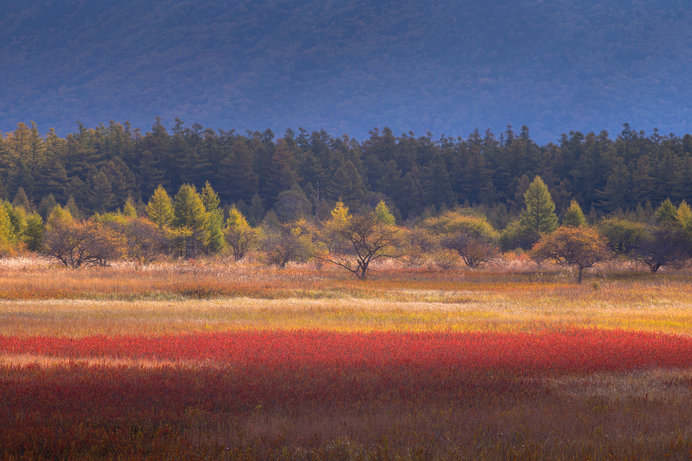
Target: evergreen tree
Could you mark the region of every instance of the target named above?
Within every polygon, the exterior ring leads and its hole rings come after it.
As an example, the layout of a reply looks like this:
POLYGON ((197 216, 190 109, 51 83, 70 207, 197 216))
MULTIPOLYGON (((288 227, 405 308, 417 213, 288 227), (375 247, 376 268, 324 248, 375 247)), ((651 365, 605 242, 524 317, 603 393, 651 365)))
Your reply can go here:
POLYGON ((81 219, 81 212, 78 205, 77 204, 75 198, 71 195, 68 200, 65 206, 65 207, 70 213, 72 217, 78 220, 81 219))
POLYGON ((424 168, 422 184, 423 190, 427 203, 437 206, 448 206, 454 203, 454 195, 452 191, 447 166, 439 152, 433 154, 429 165, 424 168))
POLYGON ((108 211, 114 208, 116 204, 115 197, 112 190, 110 181, 105 172, 102 169, 92 176, 91 181, 91 199, 89 203, 90 208, 95 211, 102 212, 108 211))
POLYGON ((299 220, 309 215, 311 210, 311 204, 301 187, 296 183, 291 189, 281 192, 278 197, 274 209, 283 222, 290 222, 299 220))
POLYGON ((0 256, 8 256, 14 253, 14 244, 15 236, 13 232, 10 217, 4 206, 0 206, 0 256))
POLYGON ((137 176, 137 182, 141 191, 142 197, 148 197, 152 195, 156 187, 167 180, 163 171, 156 166, 157 164, 156 160, 150 150, 145 150, 140 156, 138 165, 133 168, 137 176))
POLYGON ((270 160, 268 165, 261 165, 260 169, 265 173, 259 177, 259 186, 262 197, 268 207, 272 207, 282 191, 289 190, 295 184, 296 180, 287 158, 288 153, 281 149, 277 148, 270 160))
POLYGON ((680 222, 677 208, 676 208, 669 199, 664 200, 657 209, 654 216, 656 222, 659 226, 666 227, 671 227, 671 228, 680 226, 680 222))
POLYGON ((19 187, 12 203, 15 207, 19 207, 23 208, 26 212, 30 212, 34 209, 23 187, 19 187))
POLYGON ((191 236, 186 242, 186 247, 185 254, 187 257, 194 256, 209 243, 208 213, 207 213, 201 196, 193 185, 187 184, 183 184, 179 189, 174 200, 174 217, 173 224, 178 228, 185 228, 191 231, 191 236))
POLYGON ((23 208, 15 207, 8 201, 3 201, 2 205, 5 209, 10 219, 11 224, 12 228, 13 239, 13 243, 17 243, 20 239, 24 232, 26 228, 26 213, 23 208))
POLYGON ((46 220, 46 229, 49 230, 53 228, 74 223, 74 219, 70 212, 65 208, 61 207, 60 205, 56 205, 52 210, 50 214, 46 220))
POLYGON ((253 168, 254 159, 253 152, 249 149, 244 140, 234 140, 231 149, 223 159, 219 168, 219 178, 222 179, 221 184, 224 189, 219 189, 224 196, 226 201, 234 201, 239 200, 250 201, 258 189, 258 177, 253 168))
POLYGON ((41 251, 42 247, 42 242, 44 231, 44 225, 43 220, 39 214, 34 212, 27 216, 26 227, 23 237, 25 243, 28 250, 33 251, 41 251))
POLYGON ((146 211, 148 218, 160 228, 165 228, 171 225, 174 219, 174 212, 172 200, 166 191, 160 184, 155 190, 146 207, 146 211))
POLYGON ((207 250, 212 253, 219 253, 225 248, 225 241, 223 227, 223 212, 219 209, 214 210, 214 211, 207 213, 207 224, 206 224, 208 235, 207 250))
POLYGON ((223 226, 223 210, 219 209, 220 199, 218 195, 207 180, 201 194, 202 201, 207 212, 207 226, 209 237, 208 246, 208 250, 213 253, 217 253, 223 250, 225 245, 224 241, 223 226))
POLYGON ((339 201, 331 211, 329 224, 336 228, 341 228, 346 225, 349 221, 351 217, 349 210, 347 206, 345 206, 343 202, 339 201))
POLYGON ((385 224, 390 225, 395 225, 395 219, 384 201, 380 201, 375 208, 374 212, 378 220, 385 224))
POLYGON ((576 200, 572 200, 569 207, 566 212, 563 218, 562 222, 563 226, 577 227, 581 227, 586 225, 586 221, 585 217, 581 208, 576 200))
POLYGON ((524 196, 525 204, 526 207, 520 218, 521 225, 532 232, 537 239, 540 235, 552 232, 557 228, 558 220, 555 214, 555 205, 547 187, 540 177, 536 176, 529 186, 524 196))
POLYGON ((128 196, 132 196, 135 192, 136 181, 134 173, 130 169, 119 156, 116 156, 107 162, 103 169, 103 171, 107 178, 110 185, 114 204, 119 202, 128 196))
POLYGON ((688 231, 692 231, 692 208, 688 205, 686 201, 683 200, 678 207, 678 218, 681 227, 688 231))
POLYGON ((39 196, 50 193, 54 195, 57 200, 61 201, 65 200, 69 183, 66 171, 60 159, 58 158, 45 158, 43 162, 38 166, 34 174, 35 178, 35 185, 32 195, 39 196))
POLYGON ((206 182, 202 190, 201 197, 205 208, 207 212, 212 212, 218 209, 220 203, 220 199, 218 195, 214 190, 208 180, 206 182))
POLYGON ((342 165, 335 173, 332 180, 330 195, 334 198, 339 198, 350 204, 359 204, 364 195, 362 179, 358 171, 353 162, 349 160, 342 165))
POLYGON ((39 214, 45 219, 49 217, 53 210, 57 205, 55 198, 52 194, 47 194, 49 195, 43 197, 39 204, 38 209, 39 214))
POLYGON ((259 194, 255 193, 251 199, 247 216, 250 224, 255 225, 255 226, 260 224, 264 218, 265 214, 265 210, 262 199, 260 198, 259 194))
POLYGON ((124 204, 122 213, 125 217, 130 218, 137 218, 138 216, 136 208, 133 200, 131 196, 128 196, 128 197, 124 204))

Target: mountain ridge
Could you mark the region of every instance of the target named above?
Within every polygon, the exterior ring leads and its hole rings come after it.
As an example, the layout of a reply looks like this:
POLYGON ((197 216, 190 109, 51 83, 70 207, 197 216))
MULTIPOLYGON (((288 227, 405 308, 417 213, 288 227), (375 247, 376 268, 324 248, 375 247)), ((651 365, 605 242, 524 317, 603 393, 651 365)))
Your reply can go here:
POLYGON ((575 130, 616 132, 625 121, 638 129, 680 133, 689 132, 692 113, 692 15, 680 0, 596 2, 540 1, 457 2, 446 0, 430 2, 304 1, 268 0, 195 2, 163 0, 144 3, 131 0, 113 2, 73 0, 64 2, 42 0, 27 6, 6 8, 9 12, 0 22, 0 41, 9 44, 0 55, 0 68, 8 90, 0 106, 0 130, 9 131, 20 121, 35 120, 43 132, 53 126, 61 133, 73 131, 77 120, 89 126, 113 120, 146 129, 158 115, 170 126, 176 117, 214 128, 245 130, 324 129, 336 136, 344 134, 363 139, 371 128, 389 126, 395 131, 466 136, 475 129, 501 131, 507 125, 527 125, 538 142, 558 141, 560 134, 575 130))

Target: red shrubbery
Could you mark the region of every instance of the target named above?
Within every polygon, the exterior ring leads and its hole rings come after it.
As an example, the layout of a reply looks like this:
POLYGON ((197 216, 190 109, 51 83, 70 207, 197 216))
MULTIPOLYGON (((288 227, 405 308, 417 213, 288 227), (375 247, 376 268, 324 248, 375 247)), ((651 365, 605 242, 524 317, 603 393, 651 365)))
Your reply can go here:
MULTIPOLYGON (((577 404, 552 392, 545 378, 571 372, 621 371, 657 367, 688 368, 692 366, 692 337, 625 331, 572 330, 538 333, 408 333, 386 332, 359 334, 307 331, 284 332, 268 331, 149 337, 90 337, 79 339, 48 337, 0 337, 0 355, 10 362, 0 365, 0 423, 0 457, 99 459, 116 455, 126 458, 274 458, 295 459, 288 448, 293 442, 317 449, 332 440, 312 426, 280 429, 287 434, 299 434, 301 441, 268 435, 282 418, 332 418, 349 423, 339 430, 354 437, 393 437, 399 454, 411 449, 428 450, 430 458, 454 447, 439 443, 438 429, 459 439, 467 453, 485 453, 474 437, 482 432, 501 458, 525 440, 510 441, 495 433, 507 416, 506 407, 521 412, 538 404, 542 408, 530 423, 539 431, 545 415, 560 419, 567 403, 590 425, 593 420, 591 399, 577 404), (71 358, 51 366, 42 366, 25 357, 11 357, 15 354, 33 354, 71 358), (392 422, 411 424, 404 416, 414 410, 412 433, 398 433, 392 422), (487 428, 468 439, 462 438, 474 426, 487 428), (71 361, 83 357, 104 358, 104 363, 71 361), (389 411, 381 421, 367 412, 389 411), (457 413, 473 426, 454 423, 457 413), (432 422, 441 417, 453 418, 438 427, 432 422), (252 429, 254 418, 261 418, 259 429, 252 429), (108 363, 110 356, 127 359, 108 363)), ((552 457, 561 449, 580 449, 549 442, 530 446, 535 458, 552 457)), ((535 440, 562 440, 577 430, 572 424, 567 429, 537 433, 535 440)), ((638 444, 634 451, 646 453, 660 452, 660 445, 638 444)), ((670 452, 684 453, 687 446, 684 438, 670 452)), ((619 443, 616 453, 627 454, 628 441, 619 443)), ((647 406, 638 415, 656 412, 647 406)), ((332 459, 330 455, 308 459, 332 459)))
POLYGON ((648 367, 692 367, 692 338, 656 333, 613 330, 567 330, 538 333, 427 333, 405 332, 343 333, 317 331, 258 331, 151 337, 126 336, 118 337, 97 336, 84 338, 35 337, 31 338, 0 337, 0 353, 33 354, 66 357, 103 357, 206 361, 220 365, 265 370, 272 367, 303 369, 313 367, 317 370, 361 368, 386 373, 407 368, 425 369, 434 374, 484 369, 509 370, 522 373, 543 372, 589 372, 605 370, 624 370, 648 367))

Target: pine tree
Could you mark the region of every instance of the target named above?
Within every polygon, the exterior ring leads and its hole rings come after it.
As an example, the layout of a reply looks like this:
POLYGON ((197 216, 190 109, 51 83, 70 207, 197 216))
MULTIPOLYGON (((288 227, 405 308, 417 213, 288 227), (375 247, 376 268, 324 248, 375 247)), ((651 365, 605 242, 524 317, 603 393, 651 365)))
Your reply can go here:
POLYGON ((78 205, 77 204, 75 198, 71 195, 68 200, 65 206, 65 207, 70 213, 72 217, 78 220, 81 218, 81 212, 78 205))
POLYGON ((363 181, 357 169, 352 161, 348 160, 336 171, 332 179, 330 195, 335 198, 338 197, 342 199, 347 203, 352 205, 359 204, 364 195, 363 188, 363 181))
POLYGON ((63 225, 72 224, 74 221, 74 219, 70 212, 65 208, 61 207, 60 205, 56 205, 53 209, 50 214, 46 220, 46 229, 49 230, 54 227, 63 225))
POLYGON ((219 253, 225 248, 225 241, 223 229, 223 213, 221 209, 217 209, 208 213, 207 214, 207 221, 206 226, 208 234, 207 250, 212 253, 219 253))
POLYGON ((242 213, 234 206, 229 210, 229 215, 226 221, 226 226, 232 228, 237 228, 244 229, 250 227, 248 222, 242 213))
POLYGON ((683 200, 678 207, 678 219, 682 227, 689 232, 692 231, 692 208, 688 205, 686 201, 683 200))
POLYGON ((540 177, 536 176, 529 186, 524 195, 526 208, 520 218, 521 225, 532 232, 536 238, 542 234, 549 233, 557 228, 558 220, 555 214, 555 205, 547 187, 540 177))
POLYGON ((14 244, 15 236, 12 230, 12 226, 9 214, 7 212, 5 206, 0 206, 0 256, 7 256, 14 253, 14 244))
POLYGON ((395 219, 384 201, 380 201, 375 208, 374 212, 378 220, 383 223, 389 225, 395 225, 395 219))
POLYGON ((209 243, 208 220, 208 216, 201 196, 193 185, 187 184, 183 184, 176 195, 174 201, 174 217, 173 224, 178 228, 187 228, 193 233, 186 243, 186 249, 185 254, 187 257, 194 256, 209 243))
POLYGON ((92 192, 90 204, 89 203, 91 209, 99 212, 104 212, 110 210, 115 207, 116 203, 109 178, 102 169, 92 176, 91 181, 91 190, 92 192))
POLYGON ((238 200, 250 201, 257 192, 258 186, 258 177, 253 168, 254 159, 251 151, 243 140, 234 140, 231 150, 223 159, 219 168, 220 178, 224 179, 221 183, 224 188, 220 191, 224 196, 225 200, 233 201, 238 200))
POLYGON ((13 243, 17 243, 20 239, 26 229, 26 212, 23 208, 19 207, 15 207, 8 201, 3 201, 2 205, 10 219, 12 230, 13 239, 13 243))
POLYGON ((586 221, 585 217, 581 208, 576 200, 572 200, 569 207, 566 212, 563 218, 562 224, 565 226, 576 227, 581 227, 585 225, 586 221))
POLYGON ((46 220, 50 215, 55 207, 58 205, 53 194, 49 194, 43 197, 40 202, 38 207, 38 211, 41 216, 46 220))
POLYGON ((207 247, 210 252, 215 253, 222 251, 225 246, 223 230, 223 210, 219 209, 220 199, 218 195, 211 186, 207 180, 201 194, 201 198, 207 213, 207 226, 209 239, 207 247))
POLYGON ((345 226, 349 221, 351 217, 348 207, 345 206, 343 202, 339 201, 331 211, 331 218, 328 224, 335 228, 341 228, 345 226))
POLYGON ((114 203, 118 203, 125 197, 133 195, 135 191, 136 183, 135 175, 119 156, 115 156, 114 158, 108 161, 102 170, 108 179, 114 199, 114 203))
POLYGON ((139 163, 135 169, 139 187, 143 197, 148 197, 153 193, 157 184, 161 184, 166 179, 163 171, 156 167, 157 162, 150 150, 145 150, 140 154, 139 163))
POLYGON ((206 181, 204 188, 202 189, 201 196, 204 206, 207 212, 212 212, 218 209, 220 203, 220 199, 218 195, 214 190, 209 182, 210 181, 206 181))
POLYGON ((251 199, 247 216, 250 224, 255 225, 259 225, 264 218, 265 214, 265 210, 262 199, 260 198, 259 194, 255 193, 251 199))
POLYGON ((19 187, 12 203, 15 207, 19 207, 23 208, 26 212, 30 212, 34 209, 23 187, 19 187))
POLYGON ((174 219, 174 212, 172 200, 164 188, 160 184, 155 190, 146 207, 147 216, 160 228, 164 228, 170 226, 174 219))
POLYGON ((27 216, 27 223, 23 238, 24 241, 28 250, 33 251, 40 251, 42 248, 42 242, 44 231, 44 225, 43 220, 38 213, 33 213, 27 216))
POLYGON ((676 208, 669 199, 664 200, 657 209, 654 216, 656 222, 659 226, 666 227, 679 227, 680 222, 677 208, 676 208))
POLYGON ((138 216, 136 208, 134 204, 134 202, 131 196, 128 196, 124 204, 123 209, 123 215, 129 218, 137 218, 138 216))

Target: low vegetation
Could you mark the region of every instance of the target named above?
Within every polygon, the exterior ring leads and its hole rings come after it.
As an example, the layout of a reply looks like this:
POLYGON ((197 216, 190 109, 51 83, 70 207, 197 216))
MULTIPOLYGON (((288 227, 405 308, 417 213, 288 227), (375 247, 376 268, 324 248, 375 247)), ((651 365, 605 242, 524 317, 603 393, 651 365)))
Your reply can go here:
POLYGON ((502 266, 517 251, 527 251, 538 262, 548 260, 577 270, 577 282, 582 283, 585 270, 604 261, 622 259, 640 262, 653 274, 663 267, 681 269, 692 256, 692 212, 684 200, 676 208, 670 200, 663 201, 646 222, 634 221, 622 216, 610 216, 589 225, 578 203, 573 201, 565 212, 560 227, 550 193, 541 179, 537 176, 524 193, 525 208, 517 219, 498 232, 478 208, 457 208, 425 219, 411 220, 399 226, 385 201, 379 201, 373 209, 352 213, 343 202, 336 202, 328 219, 321 221, 297 211, 302 205, 285 197, 287 207, 294 211, 282 213, 285 219, 270 211, 259 226, 253 227, 235 205, 226 211, 221 207, 219 197, 208 182, 200 193, 193 185, 184 184, 172 199, 162 186, 155 190, 147 205, 138 208, 130 199, 117 212, 97 213, 85 219, 73 204, 53 205, 45 221, 32 211, 5 201, 0 208, 0 252, 6 256, 29 253, 37 253, 53 257, 67 267, 102 266, 128 260, 144 266, 157 260, 194 260, 227 255, 238 261, 249 258, 282 268, 291 263, 315 262, 331 264, 351 273, 360 280, 367 280, 372 263, 391 258, 407 261, 410 266, 429 267, 432 263, 443 269, 455 268, 457 261, 474 270, 484 265, 502 266))
POLYGON ((157 262, 144 267, 129 263, 78 270, 57 267, 50 259, 7 259, 2 261, 0 310, 0 397, 4 402, 0 416, 0 457, 96 459, 108 458, 343 459, 575 458, 657 458, 686 459, 692 449, 692 413, 689 406, 692 378, 692 322, 689 268, 652 275, 623 262, 596 267, 591 284, 577 285, 557 269, 540 269, 527 257, 481 268, 452 270, 408 268, 403 260, 378 260, 366 284, 334 265, 292 264, 282 269, 229 257, 224 260, 157 262))

